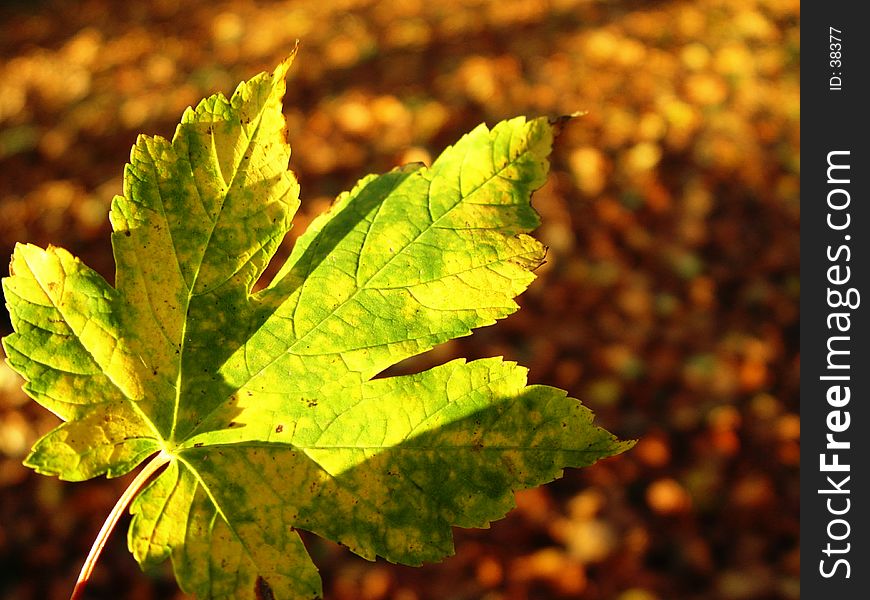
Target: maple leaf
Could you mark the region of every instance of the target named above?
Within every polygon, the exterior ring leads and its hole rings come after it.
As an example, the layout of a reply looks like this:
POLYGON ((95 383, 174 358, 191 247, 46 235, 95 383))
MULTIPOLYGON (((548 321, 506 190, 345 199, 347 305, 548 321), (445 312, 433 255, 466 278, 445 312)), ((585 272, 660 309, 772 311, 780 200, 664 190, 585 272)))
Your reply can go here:
POLYGON ((41 473, 73 481, 126 474, 151 456, 117 512, 132 498, 128 545, 143 568, 170 558, 180 587, 203 598, 316 598, 322 583, 295 529, 306 529, 341 543, 359 555, 413 565, 441 559, 453 551, 451 526, 484 527, 514 507, 513 492, 559 478, 562 468, 584 466, 631 446, 592 424, 592 413, 560 389, 527 384, 526 369, 499 358, 451 362, 414 375, 374 378, 390 366, 508 315, 518 308, 513 299, 531 283, 546 249, 526 233, 539 225, 529 195, 545 181, 554 129, 546 119, 517 118, 471 131, 429 166, 411 165, 362 180, 309 226, 268 288, 251 291, 287 232, 299 203, 299 185, 289 169, 281 102, 291 59, 239 86, 229 100, 217 93, 185 112, 172 140, 140 135, 125 171, 124 190, 111 204, 112 242, 117 268, 114 287, 62 248, 17 245, 3 288, 15 331, 3 340, 10 366, 24 376, 26 393, 65 421, 37 442, 25 463, 41 473))

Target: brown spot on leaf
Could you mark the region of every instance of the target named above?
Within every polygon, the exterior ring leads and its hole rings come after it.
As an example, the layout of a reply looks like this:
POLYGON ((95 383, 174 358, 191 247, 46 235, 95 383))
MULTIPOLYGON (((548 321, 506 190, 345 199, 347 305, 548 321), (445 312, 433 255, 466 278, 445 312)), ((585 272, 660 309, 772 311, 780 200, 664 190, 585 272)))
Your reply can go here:
POLYGON ((276 434, 277 433, 281 433, 282 432, 284 428, 283 424, 278 424, 275 429, 276 434))
POLYGON ((194 448, 199 448, 203 446, 203 443, 201 442, 196 442, 198 443, 194 443, 194 448))

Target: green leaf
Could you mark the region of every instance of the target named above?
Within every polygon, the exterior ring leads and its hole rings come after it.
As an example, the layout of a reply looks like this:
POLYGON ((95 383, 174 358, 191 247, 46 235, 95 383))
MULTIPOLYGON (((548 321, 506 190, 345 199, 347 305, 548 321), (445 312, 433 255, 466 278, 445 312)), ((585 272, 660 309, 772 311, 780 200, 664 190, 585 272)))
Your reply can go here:
POLYGON ((299 203, 297 182, 288 165, 281 101, 291 59, 239 86, 230 100, 218 93, 185 112, 172 140, 140 136, 125 172, 124 193, 111 203, 112 241, 117 267, 114 287, 63 249, 17 245, 3 287, 15 332, 3 340, 10 365, 25 377, 27 393, 65 422, 37 442, 25 463, 41 472, 72 480, 126 474, 155 452, 169 464, 132 501, 128 544, 143 568, 171 558, 180 587, 203 598, 316 598, 322 585, 295 528, 306 529, 342 543, 361 556, 415 565, 439 559, 453 552, 451 526, 484 527, 513 508, 513 492, 558 478, 565 467, 582 467, 631 446, 592 424, 592 413, 560 389, 527 385, 526 369, 498 358, 452 362, 415 375, 375 378, 393 364, 511 314, 545 256, 545 247, 527 234, 539 224, 529 197, 545 181, 554 129, 546 119, 514 118, 493 127, 479 126, 441 154, 431 167, 415 164, 364 179, 312 223, 270 285, 254 294, 254 286, 287 232, 299 203))

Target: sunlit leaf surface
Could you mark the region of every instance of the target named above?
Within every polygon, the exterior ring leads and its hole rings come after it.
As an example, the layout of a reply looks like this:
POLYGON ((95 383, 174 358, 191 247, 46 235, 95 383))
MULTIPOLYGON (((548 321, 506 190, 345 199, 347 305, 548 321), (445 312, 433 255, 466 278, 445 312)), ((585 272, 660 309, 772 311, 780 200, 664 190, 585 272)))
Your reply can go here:
POLYGON ((230 99, 215 94, 184 114, 172 140, 140 136, 125 172, 124 193, 111 204, 112 240, 117 269, 114 287, 63 249, 18 245, 3 289, 16 332, 3 340, 10 365, 27 379, 26 392, 65 421, 36 444, 26 463, 38 471, 70 480, 123 475, 157 452, 170 457, 167 467, 134 499, 128 540, 131 551, 144 567, 171 557, 180 587, 203 598, 316 598, 322 583, 294 528, 307 529, 341 543, 361 556, 417 565, 452 553, 451 526, 482 527, 513 508, 513 492, 558 478, 564 466, 582 467, 630 446, 591 424, 591 412, 558 388, 527 385, 525 369, 503 359, 456 360, 415 375, 373 378, 393 364, 511 314, 545 255, 545 247, 527 234, 539 224, 529 197, 545 181, 553 131, 546 119, 516 119, 472 130, 427 167, 417 164, 363 179, 309 226, 272 282, 258 293, 251 291, 289 229, 299 202, 299 187, 289 165, 281 103, 289 61, 240 85, 230 99))

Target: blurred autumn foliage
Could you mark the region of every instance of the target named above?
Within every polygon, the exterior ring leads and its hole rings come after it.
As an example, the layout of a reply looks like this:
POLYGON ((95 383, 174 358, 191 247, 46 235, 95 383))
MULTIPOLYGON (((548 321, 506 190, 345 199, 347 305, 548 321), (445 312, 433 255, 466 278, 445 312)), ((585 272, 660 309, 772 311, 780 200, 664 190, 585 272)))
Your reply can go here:
MULTIPOLYGON (((365 561, 311 535, 305 538, 324 577, 326 598, 334 600, 504 600, 566 598, 597 600, 799 599, 798 503, 799 417, 799 0, 604 1, 586 0, 299 1, 145 0, 141 2, 21 0, 0 6, 0 253, 4 264, 15 241, 64 246, 112 280, 113 268, 107 212, 137 132, 170 136, 185 106, 278 63, 300 39, 300 56, 290 75, 286 109, 293 167, 302 182, 303 205, 281 257, 310 220, 360 176, 408 161, 427 161, 476 124, 513 116, 588 113, 566 125, 554 152, 551 180, 533 199, 544 220, 538 232, 550 254, 517 314, 472 336, 437 348, 404 368, 417 369, 458 356, 505 356, 531 367, 530 380, 564 387, 596 411, 600 425, 640 443, 629 453, 517 496, 518 508, 487 531, 456 530, 456 557, 418 569, 365 561)), ((72 485, 35 475, 20 465, 30 446, 56 419, 22 395, 19 377, 0 366, 0 599, 66 598, 95 533, 129 478, 72 485)), ((111 539, 91 586, 89 598, 180 598, 167 565, 144 576, 127 552, 122 530, 111 539)))

